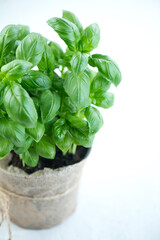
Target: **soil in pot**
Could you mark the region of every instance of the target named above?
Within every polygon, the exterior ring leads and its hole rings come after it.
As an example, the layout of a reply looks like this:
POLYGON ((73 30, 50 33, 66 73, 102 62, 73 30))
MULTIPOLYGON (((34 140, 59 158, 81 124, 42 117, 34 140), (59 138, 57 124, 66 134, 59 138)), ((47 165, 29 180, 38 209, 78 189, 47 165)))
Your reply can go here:
POLYGON ((64 167, 70 165, 72 165, 79 162, 88 156, 89 152, 90 152, 90 148, 86 148, 81 146, 77 146, 77 149, 75 154, 74 155, 69 153, 68 152, 65 156, 63 155, 61 150, 57 148, 56 150, 56 154, 55 159, 48 159, 41 157, 39 157, 39 162, 37 166, 35 167, 24 166, 22 165, 22 161, 17 154, 13 151, 12 152, 12 158, 9 164, 17 167, 23 169, 26 173, 31 174, 39 170, 41 170, 45 168, 58 169, 56 168, 64 167))

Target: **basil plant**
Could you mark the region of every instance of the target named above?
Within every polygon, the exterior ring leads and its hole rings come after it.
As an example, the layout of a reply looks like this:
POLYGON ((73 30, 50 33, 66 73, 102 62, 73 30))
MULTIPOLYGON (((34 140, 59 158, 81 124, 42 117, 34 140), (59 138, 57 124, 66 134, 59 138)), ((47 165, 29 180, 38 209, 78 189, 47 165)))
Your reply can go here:
POLYGON ((108 91, 112 83, 115 87, 121 82, 121 74, 116 62, 106 55, 98 54, 91 54, 91 51, 97 48, 100 38, 100 28, 95 22, 84 29, 77 17, 72 13, 64 10, 62 18, 53 17, 46 22, 59 36, 67 46, 65 53, 57 42, 50 41, 38 33, 30 32, 28 26, 18 25, 7 25, 0 33, 0 158, 3 158, 12 150, 21 157, 23 164, 34 167, 38 164, 39 156, 49 159, 54 159, 56 152, 56 145, 65 155, 68 151, 74 154, 77 144, 86 147, 91 147, 95 135, 103 125, 103 119, 97 107, 101 107, 106 109, 112 107, 114 100, 114 94, 108 91))

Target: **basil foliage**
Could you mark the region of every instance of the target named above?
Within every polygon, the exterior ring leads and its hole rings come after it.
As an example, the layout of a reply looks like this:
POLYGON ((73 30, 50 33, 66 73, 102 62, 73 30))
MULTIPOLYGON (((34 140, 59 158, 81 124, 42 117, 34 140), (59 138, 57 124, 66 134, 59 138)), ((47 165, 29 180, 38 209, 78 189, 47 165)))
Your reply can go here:
POLYGON ((65 52, 59 44, 48 40, 39 33, 30 32, 29 27, 21 25, 7 25, 0 33, 0 158, 4 157, 12 150, 19 154, 24 164, 34 168, 38 164, 39 156, 51 159, 54 159, 56 152, 56 146, 65 154, 69 151, 73 153, 77 144, 88 148, 92 145, 95 135, 103 125, 103 119, 100 112, 97 107, 109 108, 113 105, 114 99, 114 94, 108 91, 112 84, 118 86, 121 81, 121 73, 116 62, 106 55, 90 53, 98 46, 100 38, 100 30, 98 25, 94 23, 84 28, 77 17, 71 12, 67 11, 63 11, 62 18, 55 17, 48 20, 47 23, 59 36, 65 43, 67 47, 65 52))

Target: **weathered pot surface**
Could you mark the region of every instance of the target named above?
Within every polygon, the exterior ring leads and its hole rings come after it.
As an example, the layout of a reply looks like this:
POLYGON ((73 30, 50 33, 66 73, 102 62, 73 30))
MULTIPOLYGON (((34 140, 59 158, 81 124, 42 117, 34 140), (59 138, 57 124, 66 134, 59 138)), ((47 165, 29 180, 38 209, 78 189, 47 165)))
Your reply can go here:
POLYGON ((6 157, 0 161, 0 190, 4 193, 9 197, 9 211, 10 217, 12 222, 24 228, 36 229, 40 229, 49 228, 60 223, 74 212, 76 207, 77 199, 77 192, 82 171, 85 160, 75 164, 65 167, 60 168, 55 170, 47 168, 38 171, 30 175, 29 175, 22 170, 16 167, 7 166, 11 159, 11 154, 6 157))

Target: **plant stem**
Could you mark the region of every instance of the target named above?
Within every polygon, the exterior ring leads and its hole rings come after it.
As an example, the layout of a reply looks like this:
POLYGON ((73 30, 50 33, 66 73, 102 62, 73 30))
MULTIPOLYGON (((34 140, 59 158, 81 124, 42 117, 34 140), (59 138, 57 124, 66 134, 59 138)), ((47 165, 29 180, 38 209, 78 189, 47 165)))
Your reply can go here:
POLYGON ((75 145, 74 143, 72 146, 72 154, 75 155, 77 147, 76 143, 75 145))
POLYGON ((67 152, 62 152, 62 155, 65 156, 67 152))
POLYGON ((72 152, 72 144, 68 151, 70 155, 72 152))

